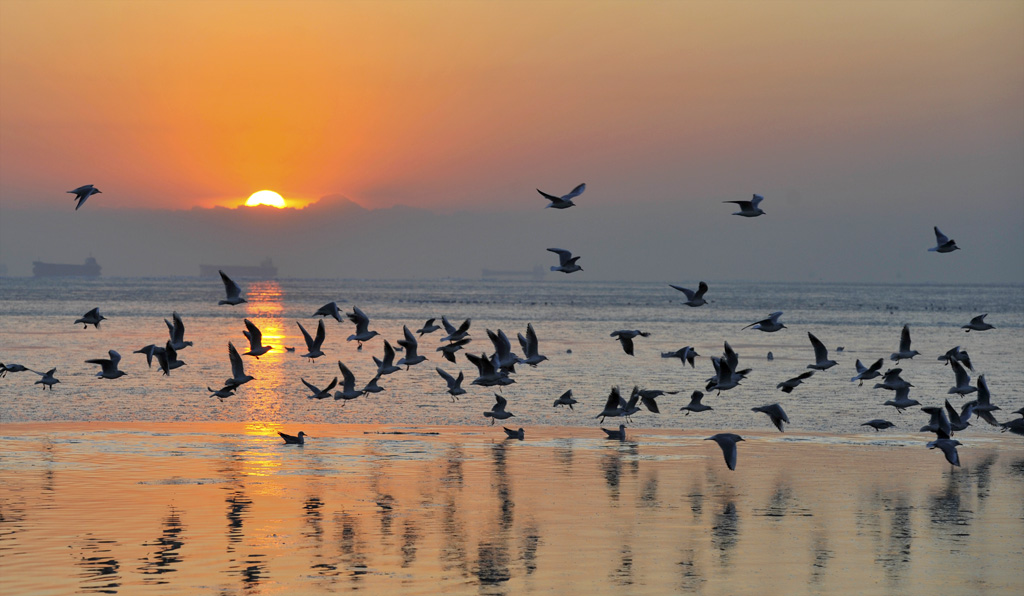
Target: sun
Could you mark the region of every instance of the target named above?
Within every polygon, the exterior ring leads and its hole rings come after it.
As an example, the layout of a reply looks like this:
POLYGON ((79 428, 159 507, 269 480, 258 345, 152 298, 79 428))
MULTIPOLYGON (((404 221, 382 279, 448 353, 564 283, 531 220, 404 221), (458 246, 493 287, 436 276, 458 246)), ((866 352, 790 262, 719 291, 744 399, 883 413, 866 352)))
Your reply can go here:
POLYGON ((286 208, 286 203, 283 197, 279 194, 273 191, 267 190, 261 190, 252 194, 245 202, 245 206, 250 206, 266 205, 278 208, 286 208))

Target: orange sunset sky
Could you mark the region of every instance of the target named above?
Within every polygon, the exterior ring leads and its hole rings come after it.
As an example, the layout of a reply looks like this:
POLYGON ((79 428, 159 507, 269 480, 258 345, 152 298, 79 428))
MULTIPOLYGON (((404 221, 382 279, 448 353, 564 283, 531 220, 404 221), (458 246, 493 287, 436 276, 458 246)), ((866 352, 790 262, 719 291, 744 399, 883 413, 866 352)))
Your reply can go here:
POLYGON ((545 185, 561 188, 605 177, 616 192, 660 181, 663 189, 648 193, 654 200, 676 187, 707 196, 719 180, 738 175, 771 184, 772 172, 794 158, 815 175, 870 169, 881 153, 897 156, 919 147, 941 161, 956 158, 957 146, 973 155, 1020 149, 1024 4, 1017 2, 340 2, 4 1, 0 2, 0 113, 3 205, 22 205, 88 182, 104 189, 103 205, 166 208, 235 204, 257 189, 274 189, 297 204, 337 191, 370 208, 398 203, 442 207, 466 206, 545 185))

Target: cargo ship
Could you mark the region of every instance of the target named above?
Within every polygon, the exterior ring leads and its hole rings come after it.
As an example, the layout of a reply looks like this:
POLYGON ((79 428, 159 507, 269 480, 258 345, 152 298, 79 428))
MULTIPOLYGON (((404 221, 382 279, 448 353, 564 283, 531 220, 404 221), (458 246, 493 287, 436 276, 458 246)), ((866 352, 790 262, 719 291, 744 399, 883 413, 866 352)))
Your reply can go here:
POLYGON ((257 266, 233 265, 200 265, 200 277, 219 277, 219 271, 224 271, 225 274, 232 278, 239 277, 266 279, 276 278, 278 272, 277 267, 273 264, 271 259, 267 258, 257 266))
POLYGON ((38 277, 71 276, 97 277, 100 275, 101 267, 93 257, 88 257, 83 264, 67 264, 49 263, 38 261, 33 262, 33 276, 38 277))

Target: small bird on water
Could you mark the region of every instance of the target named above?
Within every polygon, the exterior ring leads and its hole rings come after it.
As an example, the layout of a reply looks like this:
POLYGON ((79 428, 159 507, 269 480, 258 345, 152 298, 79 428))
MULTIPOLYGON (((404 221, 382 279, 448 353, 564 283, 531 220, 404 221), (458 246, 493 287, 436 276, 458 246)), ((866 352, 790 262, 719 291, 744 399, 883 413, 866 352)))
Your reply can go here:
POLYGON ((305 440, 306 434, 302 431, 299 432, 298 435, 291 435, 278 431, 278 435, 279 434, 286 444, 293 444, 304 445, 305 440))

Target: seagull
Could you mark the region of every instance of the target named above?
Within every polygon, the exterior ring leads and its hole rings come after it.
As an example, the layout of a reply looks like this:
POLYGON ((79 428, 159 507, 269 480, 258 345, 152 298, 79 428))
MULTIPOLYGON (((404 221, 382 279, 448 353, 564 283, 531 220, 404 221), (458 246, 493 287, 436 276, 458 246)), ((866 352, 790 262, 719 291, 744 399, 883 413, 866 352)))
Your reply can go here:
POLYGON ((625 441, 626 439, 625 425, 620 424, 619 429, 617 430, 611 430, 603 428, 600 429, 606 433, 606 438, 613 440, 625 441))
POLYGON ((750 201, 737 200, 731 201, 723 201, 723 203, 734 203, 739 205, 740 211, 733 213, 733 215, 737 215, 745 217, 754 217, 766 214, 759 206, 760 202, 763 201, 764 197, 755 193, 750 201))
POLYGON ((407 326, 403 325, 404 339, 398 341, 397 343, 405 349, 405 356, 397 362, 397 366, 406 365, 408 371, 412 365, 418 364, 428 359, 426 357, 417 353, 418 347, 418 343, 415 335, 409 330, 407 326))
POLYGON ((648 337, 652 334, 638 330, 619 330, 611 333, 610 336, 617 339, 621 344, 624 351, 628 355, 634 355, 634 348, 633 339, 638 336, 644 337, 648 337))
POLYGON ((332 301, 319 308, 311 317, 320 316, 326 317, 331 316, 339 322, 342 322, 341 314, 338 306, 336 302, 332 301))
POLYGON ((441 342, 447 341, 455 343, 467 338, 470 326, 471 326, 471 319, 466 319, 457 329, 453 324, 448 321, 446 317, 442 316, 442 323, 446 331, 447 335, 441 338, 441 342))
POLYGON ((464 375, 462 371, 460 371, 458 377, 456 378, 439 367, 436 367, 435 370, 445 381, 447 385, 447 392, 452 398, 453 402, 457 400, 459 395, 465 394, 466 390, 461 387, 461 385, 464 379, 464 375))
POLYGON ((864 380, 869 380, 881 376, 880 370, 883 364, 884 360, 880 358, 869 367, 865 367, 860 360, 856 360, 856 369, 859 373, 857 375, 851 378, 851 382, 859 380, 860 381, 859 386, 862 386, 864 380))
POLYGON ((894 368, 887 371, 883 376, 883 382, 874 384, 874 388, 881 388, 889 390, 898 391, 903 388, 908 388, 914 386, 901 377, 902 368, 894 368))
POLYGON ((88 198, 94 194, 101 194, 100 190, 96 188, 91 183, 66 192, 76 195, 73 200, 77 200, 78 202, 75 208, 76 211, 83 205, 88 198))
POLYGON ((947 253, 961 249, 956 245, 955 241, 950 239, 945 235, 935 226, 934 230, 936 238, 936 246, 929 248, 928 251, 942 253, 947 253))
POLYGON ((16 364, 14 363, 7 365, 0 363, 0 378, 5 377, 8 372, 14 373, 27 371, 36 372, 20 364, 16 364))
POLYGON ((1012 433, 1024 436, 1024 418, 1018 418, 999 424, 1002 428, 1002 432, 1010 431, 1012 433))
POLYGON ((815 355, 815 364, 808 365, 807 367, 816 370, 823 371, 836 365, 836 361, 828 359, 828 350, 821 341, 808 331, 808 336, 814 349, 815 355))
POLYGON ((909 329, 909 325, 904 325, 901 332, 901 337, 898 351, 891 354, 889 358, 897 363, 902 359, 910 359, 919 354, 918 351, 910 349, 911 341, 909 329))
POLYGON ((379 386, 378 381, 380 378, 379 374, 373 377, 362 390, 363 395, 372 393, 374 394, 379 393, 385 390, 379 386))
POLYGON ((416 331, 422 337, 423 335, 432 333, 439 330, 441 327, 435 324, 435 318, 427 319, 421 328, 416 331))
POLYGON ((525 354, 525 358, 521 359, 520 361, 533 367, 548 358, 544 355, 539 354, 538 339, 536 334, 532 326, 532 323, 528 323, 526 337, 521 334, 517 334, 519 342, 525 354))
POLYGON ((816 372, 812 370, 810 371, 806 371, 799 375, 782 382, 777 385, 778 388, 785 393, 790 393, 806 379, 811 377, 816 372))
POLYGON ((957 360, 969 369, 973 371, 974 370, 968 354, 965 350, 960 350, 960 346, 955 346, 937 359, 940 361, 944 361, 947 365, 952 360, 957 360))
POLYGON ((494 394, 496 398, 496 402, 491 410, 483 413, 484 417, 488 417, 492 418, 491 425, 493 425, 495 420, 498 419, 504 420, 515 415, 506 411, 507 401, 505 398, 498 394, 494 394))
POLYGON ((177 359, 177 352, 169 340, 162 350, 154 350, 154 355, 157 359, 163 374, 169 376, 170 371, 185 365, 186 363, 177 359))
POLYGON ((909 384, 907 385, 896 389, 896 394, 894 399, 885 401, 882 405, 893 406, 900 413, 907 408, 921 404, 916 400, 909 398, 909 384))
POLYGON ((514 379, 509 378, 508 373, 497 365, 495 357, 487 357, 486 354, 476 355, 467 353, 466 358, 478 368, 478 377, 471 382, 471 384, 483 386, 500 386, 515 383, 514 379))
POLYGON ((346 341, 357 341, 358 349, 361 349, 362 343, 368 341, 379 334, 378 332, 368 330, 370 320, 368 316, 357 307, 353 307, 353 313, 346 313, 347 317, 356 325, 356 333, 348 337, 346 341))
POLYGON ((298 321, 297 324, 302 334, 307 347, 308 352, 301 357, 307 357, 311 361, 316 358, 325 354, 321 349, 321 347, 325 339, 325 331, 324 320, 320 318, 315 338, 314 340, 298 321))
POLYGON ((455 342, 442 345, 434 350, 441 352, 444 358, 452 363, 456 362, 455 354, 466 345, 471 342, 471 338, 465 337, 455 342))
POLYGON ((601 422, 603 423, 606 417, 616 417, 623 416, 623 406, 625 402, 621 396, 620 391, 618 387, 613 387, 606 401, 603 411, 594 418, 601 418, 601 422))
POLYGON ((788 423, 790 422, 786 414, 778 403, 768 405, 755 407, 751 411, 766 413, 769 417, 772 423, 777 427, 780 432, 784 432, 783 423, 788 423))
POLYGON ((95 325, 93 326, 98 329, 101 321, 107 318, 100 314, 97 306, 89 311, 79 319, 75 320, 74 324, 82 323, 85 330, 89 324, 95 325))
POLYGON ((338 381, 337 377, 334 377, 327 387, 320 389, 308 382, 304 378, 300 378, 300 381, 313 393, 307 397, 310 399, 325 399, 331 396, 331 390, 337 385, 338 381))
POLYGON ((662 358, 679 358, 685 368, 686 363, 690 364, 691 368, 695 368, 695 358, 699 355, 692 346, 686 346, 674 352, 663 352, 661 355, 662 358))
POLYGON ((339 360, 338 365, 343 377, 342 382, 342 389, 334 393, 334 400, 352 400, 364 395, 365 391, 355 389, 355 378, 350 369, 339 360))
POLYGON ((262 355, 273 349, 272 346, 264 346, 262 343, 262 333, 260 329, 248 319, 244 319, 244 323, 247 329, 242 334, 248 339, 250 347, 248 351, 243 354, 253 356, 258 359, 262 355))
POLYGON ((860 425, 863 426, 869 426, 873 428, 878 432, 885 429, 891 428, 896 426, 895 424, 889 421, 882 419, 872 419, 860 425))
POLYGON ((946 398, 944 405, 948 416, 951 432, 959 432, 965 430, 970 425, 969 420, 973 412, 975 402, 969 402, 965 404, 959 413, 949 402, 946 398))
POLYGON ((786 328, 786 326, 778 321, 779 317, 783 314, 782 310, 777 312, 771 313, 768 318, 764 319, 743 327, 743 329, 752 328, 766 332, 774 332, 784 328, 786 328))
POLYGON ((582 267, 577 264, 577 262, 580 257, 573 257, 570 251, 558 248, 547 248, 548 251, 558 254, 559 258, 559 266, 551 266, 549 270, 563 272, 568 274, 578 271, 583 271, 582 267))
POLYGON ((974 412, 981 418, 991 425, 995 426, 999 424, 992 414, 993 411, 1000 410, 998 406, 991 404, 991 395, 984 375, 979 375, 977 382, 977 399, 973 402, 974 406, 974 412))
POLYGON ((177 312, 173 312, 172 317, 173 323, 163 319, 168 328, 171 345, 174 349, 178 351, 182 350, 186 347, 194 345, 192 341, 185 341, 184 338, 185 329, 184 324, 180 316, 177 312))
POLYGON ((922 407, 921 410, 930 415, 929 423, 921 428, 919 432, 935 432, 938 438, 949 438, 953 430, 947 417, 944 408, 932 406, 922 407))
POLYGON ((937 448, 941 449, 944 454, 947 461, 953 465, 959 467, 960 463, 958 453, 956 449, 957 446, 962 445, 959 441, 947 438, 940 438, 927 443, 927 448, 932 449, 937 448))
POLYGON ((247 302, 247 300, 241 297, 241 288, 221 270, 218 270, 225 288, 226 298, 218 302, 218 305, 236 305, 247 302))
POLYGON ((286 444, 293 444, 304 445, 304 439, 307 436, 304 432, 300 431, 297 436, 289 435, 282 432, 278 431, 278 433, 286 444))
POLYGON ((686 411, 687 417, 691 411, 697 413, 713 409, 713 407, 702 404, 701 401, 704 396, 703 392, 699 391, 694 391, 691 395, 690 402, 686 405, 680 408, 680 411, 686 411))
POLYGON ((235 388, 250 381, 256 379, 245 373, 241 357, 233 345, 229 340, 228 349, 232 377, 228 378, 224 383, 225 388, 235 388))
POLYGON ((517 439, 521 441, 525 439, 525 433, 523 428, 521 427, 517 430, 511 429, 507 427, 503 427, 504 432, 505 431, 507 439, 517 439))
POLYGON ((955 375, 955 386, 949 389, 947 393, 963 396, 977 391, 978 388, 970 385, 970 377, 964 368, 960 365, 958 361, 951 360, 949 364, 955 375))
POLYGON ((712 357, 712 362, 717 373, 708 383, 705 388, 708 391, 716 390, 719 394, 724 390, 732 389, 738 386, 748 370, 736 372, 735 373, 727 358, 712 357))
POLYGON ((701 281, 696 292, 692 290, 675 285, 669 284, 671 287, 681 292, 686 296, 687 301, 683 303, 691 307, 698 307, 708 303, 703 297, 709 288, 704 281, 701 281))
POLYGON ((551 202, 545 208, 566 209, 575 205, 572 200, 574 198, 583 193, 586 187, 585 183, 581 183, 568 193, 559 197, 546 193, 538 189, 536 191, 551 202))
POLYGON ((996 328, 994 326, 985 322, 984 319, 987 315, 987 313, 972 318, 969 324, 962 326, 965 332, 976 331, 983 331, 996 328))
POLYGON ((97 364, 101 366, 101 371, 96 374, 97 378, 116 379, 126 374, 125 372, 118 369, 118 364, 121 359, 120 354, 114 350, 108 350, 109 359, 94 359, 86 360, 85 363, 97 364))
POLYGON ((499 368, 508 373, 515 372, 514 365, 520 361, 519 357, 511 352, 511 344, 506 334, 500 329, 495 333, 487 328, 486 332, 495 349, 494 356, 496 363, 496 368, 499 368))
POLYGON ((37 373, 42 377, 33 384, 42 384, 44 391, 48 386, 52 392, 53 385, 61 382, 55 378, 55 374, 56 368, 53 368, 45 373, 37 373))
POLYGON ((735 470, 737 459, 737 442, 745 440, 738 435, 731 433, 719 433, 703 440, 712 440, 716 442, 722 450, 726 464, 730 470, 735 470))
POLYGON ((210 397, 217 397, 221 399, 235 395, 235 387, 224 387, 218 390, 214 390, 208 386, 208 390, 212 393, 210 397))
POLYGON ((378 369, 376 377, 378 377, 400 371, 400 367, 394 364, 395 351, 389 342, 385 339, 384 344, 384 354, 382 360, 375 357, 372 358, 377 365, 378 369))
POLYGON ((578 403, 577 400, 573 398, 573 394, 571 389, 565 392, 561 395, 554 401, 553 406, 554 407, 565 405, 569 406, 570 410, 573 410, 573 404, 578 403))

